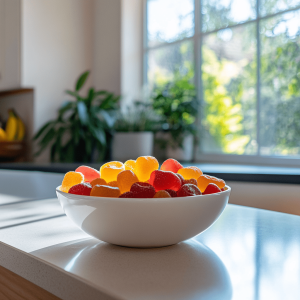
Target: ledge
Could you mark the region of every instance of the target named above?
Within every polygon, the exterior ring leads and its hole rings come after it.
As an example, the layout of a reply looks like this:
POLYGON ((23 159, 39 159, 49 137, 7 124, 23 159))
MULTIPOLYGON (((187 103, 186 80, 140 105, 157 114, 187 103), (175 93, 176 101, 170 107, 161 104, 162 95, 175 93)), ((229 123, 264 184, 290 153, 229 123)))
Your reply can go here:
MULTIPOLYGON (((193 165, 197 166, 206 174, 221 178, 227 181, 250 182, 276 183, 291 184, 300 184, 300 168, 278 167, 270 167, 250 165, 217 164, 207 163, 190 163, 193 165)), ((81 164, 79 163, 50 163, 46 164, 36 163, 0 163, 0 169, 31 171, 36 171, 58 173, 65 173, 69 171, 74 170, 81 164)), ((87 164, 90 166, 99 169, 102 163, 98 163, 96 164, 87 164)))
POLYGON ((31 93, 35 92, 33 88, 16 88, 18 89, 13 89, 0 91, 0 97, 4 97, 18 94, 31 93))

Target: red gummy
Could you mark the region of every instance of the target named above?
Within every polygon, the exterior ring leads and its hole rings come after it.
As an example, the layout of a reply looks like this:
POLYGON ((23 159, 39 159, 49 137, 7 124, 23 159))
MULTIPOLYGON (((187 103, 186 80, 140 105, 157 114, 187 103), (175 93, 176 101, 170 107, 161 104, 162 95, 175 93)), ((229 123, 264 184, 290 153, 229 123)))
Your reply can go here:
POLYGON ((203 195, 212 194, 221 192, 221 190, 217 185, 213 183, 209 183, 204 192, 203 191, 203 195))
POLYGON ((175 176, 176 174, 177 178, 178 176, 181 182, 181 187, 184 183, 185 185, 185 180, 183 176, 180 174, 176 173, 175 176))
POLYGON ((167 191, 170 195, 172 197, 177 197, 177 195, 176 191, 175 191, 171 189, 167 189, 164 191, 167 191))
POLYGON ((178 190, 177 195, 177 197, 185 197, 190 196, 201 195, 201 192, 199 188, 193 184, 185 184, 178 190))
POLYGON ((119 198, 137 198, 135 193, 130 191, 129 191, 127 192, 126 192, 120 195, 119 198))
POLYGON ((87 182, 85 182, 73 186, 69 189, 68 193, 72 194, 81 195, 90 196, 90 195, 92 188, 91 184, 87 182))
POLYGON ((176 191, 178 191, 181 187, 181 181, 179 177, 175 173, 168 171, 166 171, 156 170, 152 172, 150 176, 149 183, 152 184, 156 191, 170 189, 176 191))
POLYGON ((74 171, 77 172, 81 172, 84 176, 84 180, 85 182, 89 182, 97 178, 100 178, 100 171, 99 173, 96 169, 86 166, 80 166, 74 171))
POLYGON ((135 182, 131 187, 130 192, 133 192, 135 195, 134 199, 135 198, 153 198, 156 192, 155 193, 155 189, 151 184, 144 182, 135 182))
POLYGON ((173 159, 167 159, 161 166, 161 170, 164 171, 170 171, 176 173, 177 173, 179 169, 183 168, 183 167, 177 160, 173 159))

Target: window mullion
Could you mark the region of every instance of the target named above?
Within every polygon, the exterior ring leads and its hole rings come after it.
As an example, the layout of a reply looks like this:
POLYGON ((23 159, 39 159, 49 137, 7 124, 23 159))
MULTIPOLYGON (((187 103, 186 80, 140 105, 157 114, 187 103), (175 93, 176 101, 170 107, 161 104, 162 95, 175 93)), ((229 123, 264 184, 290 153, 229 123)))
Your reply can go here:
POLYGON ((260 85, 261 87, 260 78, 260 68, 261 64, 260 49, 261 45, 260 44, 260 17, 259 12, 260 4, 260 0, 257 0, 256 6, 256 14, 257 12, 256 21, 256 30, 257 50, 257 88, 256 86, 257 92, 256 110, 257 118, 256 130, 257 150, 257 155, 260 156, 261 154, 261 147, 260 130, 261 116, 260 118, 261 113, 260 108, 261 110, 261 100, 260 85))

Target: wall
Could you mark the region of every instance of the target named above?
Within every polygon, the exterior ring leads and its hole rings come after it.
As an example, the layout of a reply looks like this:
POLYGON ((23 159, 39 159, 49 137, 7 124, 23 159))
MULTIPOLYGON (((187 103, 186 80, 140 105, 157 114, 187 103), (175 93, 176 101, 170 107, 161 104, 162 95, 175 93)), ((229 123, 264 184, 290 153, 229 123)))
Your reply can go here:
POLYGON ((121 0, 115 0, 111 1, 105 0, 95 0, 94 16, 95 20, 94 35, 94 86, 98 89, 105 89, 117 94, 121 93, 121 38, 121 0))
MULTIPOLYGON (((27 86, 34 87, 35 91, 34 124, 34 129, 36 130, 47 121, 55 117, 58 108, 65 99, 67 98, 63 92, 67 89, 74 89, 74 84, 79 74, 84 71, 92 69, 93 61, 93 16, 94 0, 53 0, 49 1, 31 0, 22 0, 22 70, 21 77, 23 86, 27 86)), ((88 84, 92 83, 91 77, 88 84)))
POLYGON ((121 46, 121 89, 124 103, 128 104, 133 100, 140 99, 142 94, 143 77, 142 73, 143 69, 142 67, 143 55, 143 1, 139 0, 122 0, 121 46))
POLYGON ((20 14, 20 0, 0 0, 0 90, 4 90, 9 89, 20 87, 20 14))

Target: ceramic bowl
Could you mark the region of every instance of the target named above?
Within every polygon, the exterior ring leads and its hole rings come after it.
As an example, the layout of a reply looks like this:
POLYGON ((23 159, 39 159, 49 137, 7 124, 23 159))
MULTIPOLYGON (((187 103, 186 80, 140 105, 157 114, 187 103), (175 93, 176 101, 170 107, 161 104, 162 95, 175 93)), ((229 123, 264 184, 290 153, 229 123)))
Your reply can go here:
POLYGON ((58 198, 63 209, 67 216, 82 230, 91 236, 103 241, 113 244, 122 246, 143 248, 160 247, 175 244, 195 236, 201 233, 210 227, 219 217, 228 203, 231 188, 227 186, 227 190, 216 194, 204 195, 187 197, 167 198, 111 198, 84 196, 65 193, 61 191, 59 186, 56 190, 58 198))

